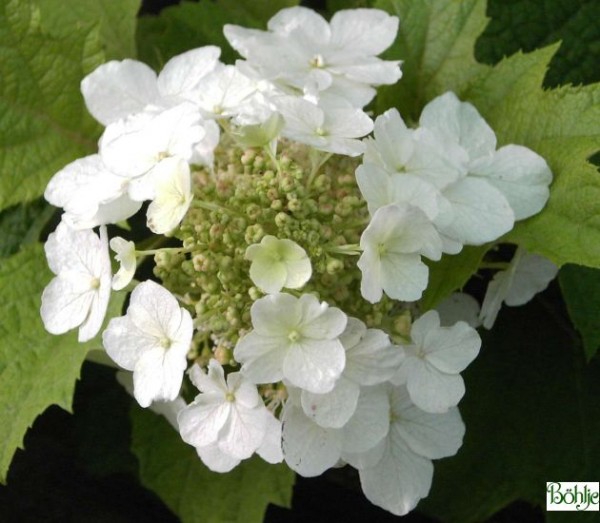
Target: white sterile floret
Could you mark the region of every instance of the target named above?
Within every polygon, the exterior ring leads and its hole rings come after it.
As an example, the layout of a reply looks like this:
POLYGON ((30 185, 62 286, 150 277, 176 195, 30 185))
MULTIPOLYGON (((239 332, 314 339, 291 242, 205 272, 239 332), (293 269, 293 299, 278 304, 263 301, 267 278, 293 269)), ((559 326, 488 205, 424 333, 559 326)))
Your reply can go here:
POLYGON ((366 148, 364 158, 364 164, 376 164, 391 175, 409 175, 434 185, 440 191, 466 174, 468 156, 465 151, 451 140, 441 139, 434 133, 424 128, 415 129, 409 129, 396 109, 391 109, 376 118, 374 126, 374 137, 365 139, 366 148))
POLYGON ((294 242, 288 239, 279 239, 273 236, 268 235, 263 237, 260 244, 251 245, 246 249, 245 258, 251 261, 250 272, 250 277, 255 285, 263 291, 270 294, 279 292, 283 287, 291 289, 299 289, 309 280, 312 274, 311 262, 305 250, 294 242))
POLYGON ((362 110, 347 106, 331 107, 320 106, 301 98, 285 96, 278 98, 275 102, 277 108, 283 116, 285 121, 282 136, 311 146, 318 150, 351 156, 357 156, 364 152, 364 145, 359 139, 371 132, 373 128, 373 122, 362 110))
POLYGON ((113 276, 112 283, 113 290, 120 290, 126 287, 132 280, 136 270, 136 255, 134 242, 126 240, 120 237, 115 237, 111 239, 109 244, 111 249, 116 253, 115 258, 119 263, 120 265, 118 272, 113 276))
POLYGON ((268 23, 268 31, 261 31, 230 25, 224 27, 225 36, 233 47, 248 61, 248 65, 264 78, 274 81, 280 87, 290 90, 304 90, 314 86, 320 91, 331 89, 343 96, 356 107, 363 107, 375 96, 375 90, 370 86, 395 83, 401 76, 399 62, 383 61, 376 57, 393 43, 398 29, 398 18, 376 9, 359 9, 338 11, 332 18, 330 23, 314 11, 303 7, 292 7, 278 12, 268 23))
POLYGON ((381 386, 361 387, 356 407, 351 417, 342 427, 336 428, 320 426, 305 414, 299 403, 297 390, 287 388, 290 394, 283 410, 283 452, 286 463, 295 471, 305 477, 316 476, 338 463, 340 459, 352 464, 357 457, 367 453, 381 442, 388 432, 390 420, 389 414, 390 405, 386 390, 381 386))
POLYGON ((251 308, 253 330, 238 341, 234 351, 235 360, 243 364, 242 371, 253 383, 271 383, 286 379, 293 385, 315 393, 325 393, 331 391, 344 368, 345 362, 345 351, 339 339, 346 326, 347 317, 340 309, 328 306, 325 302, 321 302, 313 295, 305 294, 298 298, 285 293, 279 293, 266 296, 255 301, 251 308))
POLYGON ((450 408, 456 406, 465 393, 464 382, 460 374, 474 359, 478 355, 481 344, 481 340, 476 330, 464 322, 459 322, 451 327, 441 327, 438 312, 433 310, 426 313, 413 323, 411 330, 411 344, 404 346, 406 357, 400 366, 398 373, 390 380, 398 385, 405 383, 412 402, 427 412, 440 413, 445 412, 450 408))
POLYGON ((54 175, 47 185, 44 195, 45 199, 51 204, 64 209, 63 221, 75 229, 90 229, 97 226, 122 221, 134 215, 141 208, 141 203, 132 200, 128 195, 128 185, 127 180, 111 171, 103 162, 98 153, 73 161, 54 175))
POLYGON ((503 302, 509 306, 518 306, 523 305, 532 299, 535 294, 543 291, 556 276, 558 268, 555 264, 543 256, 528 253, 525 249, 520 247, 516 252, 510 264, 507 269, 497 272, 489 283, 481 309, 480 318, 485 329, 491 329, 495 321, 503 302))
POLYGON ((412 403, 405 388, 386 386, 390 404, 389 414, 390 426, 387 435, 381 443, 360 457, 353 465, 358 468, 363 492, 371 502, 397 515, 404 515, 411 511, 421 499, 428 495, 431 485, 433 473, 432 460, 454 455, 462 444, 465 428, 457 408, 454 408, 443 414, 433 414, 422 411, 412 403))
POLYGON ((107 353, 122 368, 133 371, 134 387, 134 395, 141 407, 147 407, 154 401, 174 400, 178 396, 187 362, 186 356, 190 347, 193 331, 192 319, 188 311, 180 307, 175 297, 162 286, 152 281, 145 281, 137 286, 132 292, 129 307, 125 316, 112 319, 103 334, 103 343, 107 353))
POLYGON ((164 159, 155 169, 155 182, 154 186, 155 196, 147 211, 147 224, 149 229, 157 234, 164 234, 173 230, 181 221, 189 209, 193 196, 192 192, 190 168, 187 162, 177 157, 164 159))
POLYGON ((61 334, 79 326, 78 341, 83 342, 92 339, 101 328, 109 301, 111 285, 111 269, 106 228, 101 225, 99 237, 91 230, 75 231, 62 221, 49 237, 44 247, 50 269, 56 276, 43 291, 41 309, 40 313, 46 330, 53 334, 61 334))
POLYGON ((441 258, 442 242, 438 233, 426 215, 419 209, 406 204, 381 206, 375 213, 370 223, 361 236, 360 245, 363 252, 357 264, 362 273, 361 290, 362 296, 372 303, 379 302, 384 291, 391 298, 407 301, 414 301, 419 299, 427 285, 428 277, 428 268, 421 260, 421 254, 435 261, 441 258))
POLYGON ((494 240, 512 228, 514 220, 524 219, 540 211, 548 199, 552 175, 545 160, 526 147, 510 144, 496 151, 496 138, 494 132, 471 104, 459 100, 454 93, 449 92, 431 101, 424 109, 420 119, 420 125, 438 136, 442 141, 459 145, 468 155, 468 175, 445 190, 444 195, 453 205, 456 221, 449 227, 440 229, 444 234, 468 244, 479 244, 494 240))
POLYGON ((135 60, 111 61, 101 65, 81 81, 81 90, 88 110, 98 121, 106 126, 119 120, 142 112, 150 105, 168 108, 192 97, 204 77, 219 66, 220 48, 213 46, 208 46, 191 50, 170 59, 166 64, 158 77, 154 71, 145 64, 135 60))
POLYGON ((355 318, 348 318, 348 323, 340 339, 346 351, 346 363, 343 373, 336 382, 333 390, 325 394, 316 394, 306 391, 301 392, 301 404, 305 414, 319 425, 323 427, 339 428, 345 425, 356 410, 361 387, 374 385, 385 382, 395 374, 404 356, 403 348, 392 345, 387 334, 378 329, 368 329, 363 322, 355 318))
POLYGON ((190 379, 201 392, 192 403, 182 410, 178 416, 179 429, 183 440, 196 448, 201 459, 211 469, 220 472, 224 472, 236 466, 241 460, 249 458, 254 452, 258 452, 264 459, 273 463, 282 461, 281 444, 281 425, 264 405, 255 385, 238 372, 228 374, 226 379, 222 366, 214 358, 209 362, 207 374, 196 365, 190 370, 190 379))
MULTIPOLYGON (((157 170, 161 163, 173 156, 189 162, 195 154, 195 147, 205 138, 206 134, 203 121, 198 109, 187 101, 167 110, 145 113, 124 120, 120 120, 107 127, 100 141, 100 154, 104 162, 117 174, 129 180, 129 194, 132 199, 139 201, 155 198, 157 177, 165 175, 165 166, 157 170)), ((173 169, 178 169, 178 164, 173 162, 169 164, 173 169)))

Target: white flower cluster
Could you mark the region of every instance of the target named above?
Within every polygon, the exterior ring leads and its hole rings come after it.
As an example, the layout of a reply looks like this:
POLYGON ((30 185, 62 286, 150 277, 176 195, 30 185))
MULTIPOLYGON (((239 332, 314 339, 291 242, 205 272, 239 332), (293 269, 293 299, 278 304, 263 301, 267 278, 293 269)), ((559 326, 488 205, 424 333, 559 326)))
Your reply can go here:
MULTIPOLYGON (((495 134, 473 107, 449 92, 426 105, 417 129, 408 128, 397 111, 390 110, 373 121, 362 109, 376 94, 375 86, 394 83, 401 78, 400 63, 377 58, 395 40, 399 19, 376 9, 343 10, 328 22, 308 8, 296 7, 282 10, 269 21, 267 32, 226 25, 225 36, 244 59, 231 66, 219 62, 220 50, 209 45, 172 58, 158 74, 134 59, 106 63, 84 79, 81 88, 90 113, 105 126, 97 154, 74 161, 56 174, 48 184, 45 199, 64 210, 61 223, 45 244, 48 262, 56 276, 43 293, 41 314, 48 331, 57 334, 79 327, 79 340, 89 340, 100 331, 111 290, 133 289, 126 315, 111 319, 102 337, 107 354, 122 368, 133 372, 133 394, 142 407, 157 406, 176 424, 184 441, 195 447, 201 460, 212 470, 226 472, 255 453, 271 463, 283 461, 300 474, 311 477, 342 462, 358 469, 364 493, 371 501, 396 514, 407 514, 430 489, 434 460, 457 453, 465 430, 456 406, 466 391, 460 374, 478 354, 481 339, 465 321, 442 327, 437 311, 426 312, 415 321, 403 342, 301 289, 311 280, 314 269, 307 251, 294 240, 266 234, 243 251, 248 277, 259 292, 249 311, 251 325, 233 347, 233 361, 211 360, 202 367, 188 360, 194 334, 204 328, 185 300, 153 281, 134 282, 138 257, 162 251, 137 251, 134 243, 115 236, 109 242, 121 267, 112 278, 106 225, 119 223, 136 214, 147 201, 147 227, 157 235, 174 232, 194 203, 195 171, 200 165, 210 173, 222 132, 248 147, 262 147, 277 164, 277 140, 298 142, 326 154, 316 161, 308 183, 329 155, 364 156, 355 176, 371 217, 358 244, 338 248, 349 255, 360 254, 361 295, 372 304, 384 297, 405 301, 418 301, 427 285, 429 272, 421 256, 438 261, 443 253, 456 254, 465 246, 493 242, 512 228, 515 220, 535 215, 546 203, 551 174, 544 160, 527 148, 510 144, 497 150, 495 134), (200 393, 188 406, 179 394, 186 372, 200 393), (280 396, 262 394, 275 383, 280 396), (373 130, 374 137, 360 140, 373 130)), ((484 304, 484 324, 492 322, 501 301, 517 302, 505 289, 492 305, 484 304)), ((500 276, 492 284, 504 288, 508 286, 500 276)))

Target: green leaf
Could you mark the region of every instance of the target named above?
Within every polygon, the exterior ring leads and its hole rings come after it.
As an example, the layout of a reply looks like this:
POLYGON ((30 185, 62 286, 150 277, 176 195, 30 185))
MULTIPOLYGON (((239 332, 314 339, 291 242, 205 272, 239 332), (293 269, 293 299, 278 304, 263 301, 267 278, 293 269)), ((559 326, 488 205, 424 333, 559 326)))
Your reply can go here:
POLYGON ((165 503, 178 515, 182 522, 220 523, 224 522, 261 523, 268 503, 289 506, 294 478, 293 472, 284 465, 271 465, 256 457, 243 462, 231 472, 224 474, 213 473, 203 465, 194 449, 183 442, 177 432, 162 418, 149 411, 145 411, 135 408, 132 412, 132 448, 140 463, 140 476, 143 484, 158 494, 165 503))
MULTIPOLYGON (((0 318, 0 382, 2 386, 0 396, 0 482, 4 483, 9 464, 16 449, 22 446, 23 436, 36 417, 50 405, 55 404, 70 411, 75 383, 87 351, 100 346, 99 340, 93 340, 85 344, 78 344, 75 333, 64 336, 52 336, 45 331, 39 313, 41 292, 53 277, 47 267, 42 244, 34 244, 24 248, 17 254, 9 258, 0 259, 0 318)), ((120 310, 124 299, 118 294, 116 299, 112 300, 111 311, 120 310)))
POLYGON ((570 317, 582 337, 586 356, 589 361, 595 355, 600 345, 600 270, 572 265, 562 267, 558 277, 570 317))
POLYGON ((40 10, 42 27, 55 36, 68 36, 73 28, 89 26, 90 24, 97 24, 107 60, 116 59, 135 58, 136 54, 135 36, 136 16, 142 0, 78 0, 74 1, 56 0, 36 0, 40 10))
POLYGON ((487 68, 474 59, 474 43, 486 25, 485 2, 478 0, 461 0, 457 1, 439 0, 378 0, 374 7, 383 9, 399 17, 400 21, 399 35, 395 43, 385 54, 385 58, 402 60, 403 77, 396 85, 380 88, 377 100, 377 112, 380 113, 391 107, 397 107, 405 119, 417 121, 421 111, 425 104, 433 98, 449 90, 460 93, 469 82, 472 77, 487 68))
POLYGON ((527 52, 562 40, 561 47, 552 60, 545 79, 545 85, 552 86, 569 83, 577 84, 600 81, 600 69, 597 64, 600 60, 600 26, 597 22, 600 18, 600 3, 595 0, 582 0, 575 2, 567 0, 489 0, 488 5, 488 14, 492 19, 477 43, 476 50, 477 59, 489 63, 496 63, 505 56, 510 55, 520 50, 527 52))
POLYGON ((42 230, 54 214, 56 210, 41 199, 32 202, 11 207, 0 212, 0 258, 7 257, 17 252, 21 246, 39 241, 42 230))
POLYGON ((545 508, 545 482, 561 478, 583 481, 597 476, 597 466, 600 456, 600 442, 597 436, 600 430, 600 360, 585 367, 575 335, 561 316, 561 311, 553 309, 559 297, 546 293, 523 308, 504 308, 493 331, 482 333, 482 353, 464 373, 467 394, 459 406, 466 425, 466 434, 463 446, 458 455, 446 460, 436 461, 432 492, 419 508, 447 522, 467 523, 484 520, 513 501, 521 498, 545 508))
POLYGON ((55 172, 74 159, 94 151, 98 127, 86 113, 79 87, 81 78, 104 60, 98 30, 92 27, 74 27, 63 37, 55 37, 45 33, 40 21, 40 13, 31 0, 2 0, 0 4, 0 110, 1 115, 0 126, 0 210, 20 202, 31 200, 41 195, 48 180, 55 172))
POLYGON ((443 299, 447 297, 453 292, 461 289, 478 269, 481 261, 489 246, 478 246, 476 247, 468 246, 463 248, 463 251, 457 255, 444 255, 439 262, 428 262, 429 270, 429 279, 427 287, 420 302, 420 306, 423 312, 436 307, 443 299))
POLYGON ((362 8, 371 8, 375 2, 375 0, 327 0, 326 3, 327 10, 331 13, 333 13, 336 11, 345 9, 362 8))
POLYGON ((201 0, 197 2, 183 2, 178 5, 164 9, 159 16, 141 17, 138 23, 138 32, 137 37, 140 59, 159 70, 172 57, 190 49, 207 45, 215 45, 222 48, 221 60, 231 64, 238 56, 231 48, 223 34, 223 26, 228 23, 265 29, 267 20, 281 9, 299 4, 297 0, 260 0, 249 2, 240 2, 236 0, 220 0, 216 2, 201 0))

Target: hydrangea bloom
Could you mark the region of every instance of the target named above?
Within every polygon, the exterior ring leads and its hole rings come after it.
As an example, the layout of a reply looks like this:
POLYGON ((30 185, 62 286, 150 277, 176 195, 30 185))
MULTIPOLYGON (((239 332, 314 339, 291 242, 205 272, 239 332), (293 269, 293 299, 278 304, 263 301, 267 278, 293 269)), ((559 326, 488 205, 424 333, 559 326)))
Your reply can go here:
POLYGON ((103 344, 109 356, 124 369, 133 371, 134 387, 134 396, 141 406, 147 407, 154 401, 174 400, 179 393, 183 377, 183 373, 187 366, 186 356, 190 346, 193 328, 190 313, 179 306, 175 298, 163 287, 150 280, 138 285, 132 293, 129 307, 125 316, 112 319, 103 334, 103 344))
POLYGON ((61 334, 79 326, 78 341, 83 342, 92 339, 101 328, 109 301, 111 285, 111 270, 106 229, 101 226, 99 238, 92 230, 75 231, 65 223, 61 222, 54 233, 50 234, 45 249, 49 267, 56 276, 44 290, 42 295, 41 316, 46 330, 54 334, 61 334))
POLYGON ((392 381, 397 384, 406 384, 407 390, 413 403, 425 411, 436 413, 446 412, 449 408, 457 405, 465 391, 464 382, 459 373, 478 355, 481 341, 476 331, 465 322, 459 322, 451 327, 441 327, 438 311, 429 311, 412 324, 411 335, 412 343, 404 347, 406 352, 406 357, 392 381))
POLYGON ((255 383, 267 383, 279 381, 284 378, 296 386, 315 393, 325 393, 330 391, 343 370, 345 363, 345 352, 339 338, 347 324, 347 317, 341 310, 319 302, 313 295, 305 294, 298 299, 288 294, 280 293, 267 296, 254 302, 251 311, 254 330, 242 338, 235 347, 234 356, 238 362, 243 363, 242 372, 255 383))

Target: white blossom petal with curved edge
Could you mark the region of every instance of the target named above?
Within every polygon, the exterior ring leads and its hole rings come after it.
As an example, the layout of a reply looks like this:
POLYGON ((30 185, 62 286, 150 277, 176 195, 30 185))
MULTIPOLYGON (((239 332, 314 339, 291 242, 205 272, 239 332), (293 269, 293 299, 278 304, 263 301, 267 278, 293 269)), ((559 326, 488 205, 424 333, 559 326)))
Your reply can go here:
POLYGON ((203 165, 212 168, 214 161, 214 152, 220 140, 220 129, 218 124, 215 121, 209 120, 204 122, 205 135, 204 138, 193 147, 192 155, 189 160, 191 164, 203 165))
POLYGON ((83 342, 93 338, 101 328, 108 304, 110 293, 111 267, 108 252, 108 241, 105 226, 100 226, 100 237, 90 230, 79 231, 71 229, 66 223, 61 222, 54 233, 50 234, 45 245, 45 251, 50 269, 57 275, 43 291, 40 313, 46 329, 53 334, 61 334, 79 326, 78 341, 83 342))
POLYGON ((256 453, 267 462, 273 464, 282 462, 284 458, 282 447, 282 423, 269 412, 267 418, 265 435, 261 445, 257 448, 256 453))
POLYGON ((198 455, 202 461, 212 472, 225 473, 230 471, 240 464, 241 460, 235 458, 221 451, 216 443, 214 443, 201 447, 197 447, 196 450, 198 455))
POLYGON ((436 309, 440 317, 441 326, 450 326, 459 321, 464 321, 472 327, 477 328, 481 323, 479 319, 480 307, 479 303, 475 298, 468 294, 460 292, 455 292, 447 298, 437 305, 436 309))
POLYGON ((344 426, 355 412, 358 401, 360 390, 359 385, 341 376, 336 382, 334 387, 330 392, 323 394, 316 394, 303 390, 301 397, 302 407, 306 416, 322 427, 333 428, 340 428, 344 426))
POLYGON ((133 60, 128 59, 121 61, 110 61, 98 67, 81 81, 81 89, 88 111, 101 123, 106 126, 120 119, 142 111, 149 104, 156 102, 159 98, 156 73, 144 63, 133 60))
POLYGON ((331 31, 331 45, 335 48, 341 48, 348 51, 352 50, 358 54, 378 55, 394 43, 398 29, 399 21, 396 16, 391 16, 384 11, 376 9, 349 9, 339 11, 334 14, 330 21, 331 31))
POLYGON ((261 298, 253 303, 251 309, 252 324, 255 332, 262 336, 285 336, 301 321, 302 313, 297 300, 294 296, 286 293, 278 293, 261 298))
POLYGON ((381 283, 384 291, 390 298, 406 301, 415 301, 421 298, 422 294, 428 283, 428 268, 426 264, 422 262, 418 254, 398 254, 390 253, 381 259, 381 283))
POLYGON ((306 417, 301 408, 292 405, 288 402, 284 407, 282 447, 285 461, 292 470, 305 477, 312 477, 317 476, 336 464, 340 457, 340 436, 339 432, 321 427, 306 417))
POLYGON ((120 265, 118 272, 113 276, 112 285, 113 290, 120 290, 126 287, 132 280, 136 270, 136 261, 135 244, 131 241, 127 241, 120 237, 114 237, 109 242, 110 248, 116 253, 115 258, 119 263, 120 265))
POLYGON ((440 371, 424 360, 414 358, 412 364, 413 372, 408 375, 406 385, 408 391, 411 399, 416 405, 425 411, 433 413, 444 413, 450 408, 456 406, 465 394, 465 386, 462 377, 458 374, 447 374, 440 371))
POLYGON ((283 365, 288 349, 288 345, 282 345, 280 338, 266 338, 262 337, 255 332, 250 332, 238 341, 234 350, 234 358, 240 363, 242 363, 242 372, 254 383, 270 383, 280 381, 283 377, 283 365))
POLYGON ((453 222, 440 228, 442 233, 465 244, 478 245, 495 240, 513 228, 514 222, 514 213, 508 202, 501 192, 483 179, 472 177, 466 177, 446 188, 443 192, 444 197, 451 203, 454 216, 453 222))
POLYGON ((362 321, 352 317, 348 317, 346 327, 339 337, 340 341, 347 351, 350 348, 356 346, 363 337, 367 331, 367 327, 362 321))
POLYGON ((147 209, 147 224, 149 229, 157 234, 165 234, 177 227, 187 213, 193 197, 191 186, 190 168, 187 162, 177 157, 163 159, 155 168, 156 178, 155 188, 156 196, 147 209), (161 173, 156 173, 159 168, 161 173))
POLYGON ((342 372, 345 364, 345 351, 339 340, 320 340, 310 339, 292 344, 283 363, 283 374, 292 384, 308 391, 320 394, 331 391, 342 372))
POLYGON ((267 420, 268 412, 261 403, 262 408, 245 408, 241 406, 235 401, 229 413, 227 421, 220 431, 218 442, 218 446, 221 451, 237 459, 247 459, 253 454, 262 443, 264 439, 267 425, 267 420))
MULTIPOLYGON (((262 400, 254 384, 248 381, 242 373, 238 372, 228 374, 226 382, 226 389, 234 394, 236 404, 246 409, 252 409, 258 406, 262 406, 262 400)), ((211 366, 217 367, 217 363, 214 359, 209 362, 210 367, 211 366)))
POLYGON ((133 370, 134 388, 134 395, 141 407, 148 407, 154 401, 174 400, 179 393, 183 377, 183 373, 187 365, 186 357, 169 357, 169 353, 165 354, 165 350, 161 346, 148 348, 141 353, 138 357, 133 370))
POLYGON ((344 345, 346 349, 346 365, 343 376, 363 386, 372 386, 388 380, 397 370, 405 355, 404 351, 401 347, 392 345, 386 333, 377 329, 368 329, 357 343, 350 345, 344 345))
POLYGON ((215 396, 201 394, 189 405, 179 413, 178 418, 179 430, 183 441, 197 448, 205 447, 218 441, 220 431, 225 425, 230 414, 231 406, 230 402, 223 402, 222 399, 215 396))
POLYGON ((486 329, 490 329, 493 325, 503 302, 511 306, 518 306, 527 303, 537 293, 543 291, 558 272, 558 267, 549 260, 541 256, 527 253, 526 249, 518 248, 510 264, 507 269, 496 273, 488 285, 481 309, 479 318, 486 329))
POLYGON ((375 466, 364 468, 359 471, 362 490, 369 501, 378 506, 396 515, 404 515, 414 509, 419 500, 427 496, 431 487, 433 472, 433 465, 431 461, 412 452, 397 431, 391 429, 390 434, 386 440, 384 452, 381 459, 375 466))
POLYGON ((525 251, 522 256, 517 262, 517 267, 514 273, 511 285, 504 300, 508 306, 521 306, 528 302, 538 293, 546 289, 549 284, 556 276, 558 272, 558 267, 548 259, 540 255, 535 254, 531 254, 525 251))
POLYGON ((385 387, 362 387, 355 412, 346 425, 341 429, 342 437, 342 456, 344 460, 347 453, 353 455, 364 453, 376 447, 385 437, 388 433, 390 422, 390 402, 385 387))
POLYGON ((157 83, 157 87, 159 92, 162 97, 179 97, 193 101, 193 95, 194 91, 201 87, 201 83, 204 77, 218 67, 221 51, 219 47, 213 46, 204 46, 204 47, 193 49, 173 57, 165 65, 158 76, 157 83))
POLYGON ((508 145, 501 148, 490 157, 485 157, 471 163, 470 175, 481 177, 498 189, 505 196, 514 212, 516 220, 525 219, 537 213, 545 206, 550 194, 549 186, 552 181, 552 174, 545 160, 540 156, 526 147, 515 145, 508 145))
POLYGON ((496 137, 494 132, 481 116, 475 107, 467 102, 461 102, 453 92, 447 92, 428 103, 422 111, 419 122, 421 126, 436 132, 444 142, 455 142, 462 146, 468 153, 471 160, 492 155, 496 148, 496 137))
POLYGON ((399 400, 404 404, 399 412, 397 420, 394 424, 394 430, 398 432, 413 452, 429 459, 438 459, 455 455, 461 446, 465 432, 465 426, 456 407, 451 408, 447 412, 439 414, 425 412, 411 403, 406 392, 401 389, 394 395, 405 396, 405 401, 399 400))
POLYGON ((374 128, 374 138, 369 138, 365 139, 366 147, 364 158, 365 163, 373 163, 385 169, 387 173, 401 172, 405 171, 406 166, 413 154, 415 145, 414 140, 414 130, 408 128, 399 113, 396 109, 390 109, 375 119, 374 128))
POLYGON ((278 34, 286 36, 293 31, 301 30, 304 35, 319 44, 327 44, 331 36, 330 28, 328 23, 323 17, 313 10, 305 7, 297 6, 280 10, 268 21, 267 28, 271 31, 278 34))
POLYGON ((215 359, 211 359, 208 364, 208 367, 205 373, 199 365, 194 365, 189 369, 188 374, 192 383, 204 394, 212 394, 219 396, 227 394, 228 388, 223 368, 215 359))

